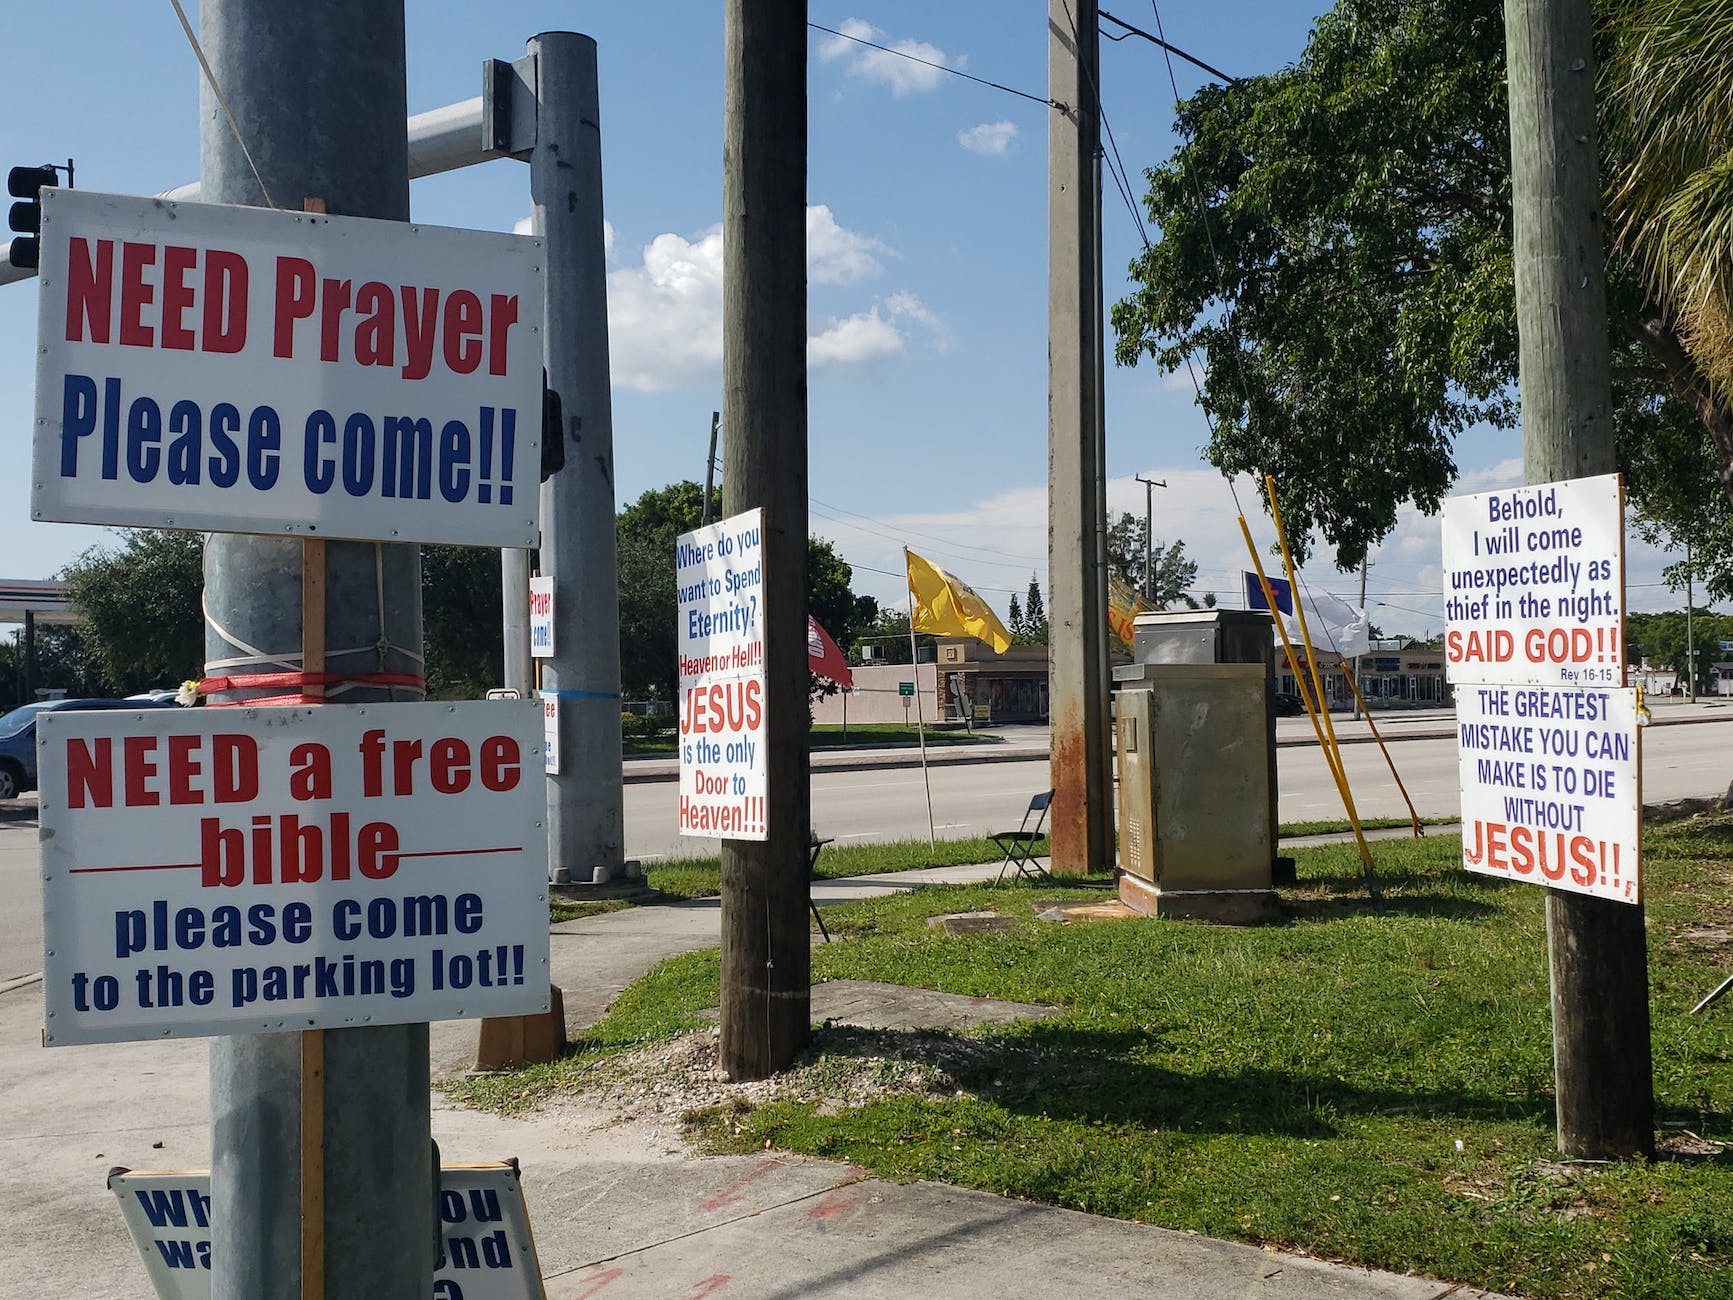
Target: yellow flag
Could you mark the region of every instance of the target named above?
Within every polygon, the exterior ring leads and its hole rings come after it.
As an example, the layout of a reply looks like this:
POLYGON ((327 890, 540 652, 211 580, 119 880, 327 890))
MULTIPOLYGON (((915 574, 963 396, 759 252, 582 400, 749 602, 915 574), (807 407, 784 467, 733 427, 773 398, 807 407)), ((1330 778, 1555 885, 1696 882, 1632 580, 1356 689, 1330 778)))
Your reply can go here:
POLYGON ((913 600, 912 626, 915 631, 943 635, 971 636, 988 643, 999 653, 1004 653, 1011 645, 1010 635, 988 605, 964 583, 924 558, 905 548, 908 581, 913 600))
POLYGON ((1129 646, 1134 642, 1135 617, 1146 609, 1139 594, 1127 584, 1117 578, 1109 577, 1108 622, 1112 633, 1122 642, 1129 646))

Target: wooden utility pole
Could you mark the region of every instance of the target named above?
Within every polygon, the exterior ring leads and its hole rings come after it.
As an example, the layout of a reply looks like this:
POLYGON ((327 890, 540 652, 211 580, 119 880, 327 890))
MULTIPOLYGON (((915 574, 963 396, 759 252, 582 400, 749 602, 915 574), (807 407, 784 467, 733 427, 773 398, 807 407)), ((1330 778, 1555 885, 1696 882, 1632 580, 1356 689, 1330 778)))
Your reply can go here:
MULTIPOLYGON (((1616 471, 1602 233, 1602 194, 1598 173, 1590 0, 1505 0, 1512 153, 1515 254, 1525 475, 1532 484, 1616 471)), ((1641 906, 1548 889, 1547 901, 1559 1147, 1570 1158, 1605 1159, 1653 1154, 1653 1094, 1644 912, 1641 906)))
POLYGON ((805 222, 807 126, 806 85, 806 0, 727 0, 725 26, 724 181, 724 341, 724 515, 762 507, 766 699, 767 841, 723 841, 720 1062, 732 1080, 765 1078, 790 1063, 808 1040, 810 1003, 808 710, 806 554, 808 536, 805 222))
POLYGON ((1109 750, 1104 501, 1103 345, 1100 282, 1100 207, 1098 67, 1098 7, 1094 0, 1049 0, 1049 96, 1060 106, 1049 117, 1049 612, 1051 779, 1055 792, 1051 810, 1052 870, 1072 874, 1109 869, 1113 860, 1113 818, 1109 750))

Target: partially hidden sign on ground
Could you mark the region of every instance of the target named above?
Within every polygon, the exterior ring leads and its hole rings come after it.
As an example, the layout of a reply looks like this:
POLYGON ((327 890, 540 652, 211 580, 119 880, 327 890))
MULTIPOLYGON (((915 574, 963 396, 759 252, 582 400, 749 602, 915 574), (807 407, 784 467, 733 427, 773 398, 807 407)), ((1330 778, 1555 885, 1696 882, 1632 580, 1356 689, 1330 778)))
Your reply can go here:
MULTIPOLYGON (((430 1300, 544 1300, 545 1294, 518 1171, 513 1163, 445 1165, 440 1171, 440 1253, 430 1300)), ((108 1181, 160 1300, 208 1300, 211 1295, 211 1188, 209 1171, 120 1171, 112 1171, 108 1181)))
POLYGON ((766 795, 762 510, 753 510, 680 536, 676 542, 680 774, 678 828, 681 835, 750 840, 767 839, 766 795))
POLYGON ((1471 871, 1624 902, 1641 902, 1639 831, 1641 799, 1637 692, 1625 687, 1623 499, 1619 476, 1611 475, 1456 497, 1445 502, 1442 527, 1447 672, 1456 696, 1464 866, 1471 871))
POLYGON ((41 520, 510 547, 537 546, 542 374, 542 244, 533 238, 385 221, 50 189, 43 196, 32 515, 41 520))
POLYGON ((527 1014, 548 1006, 547 846, 539 705, 534 700, 309 708, 53 712, 38 721, 47 1044, 53 1045, 527 1014))

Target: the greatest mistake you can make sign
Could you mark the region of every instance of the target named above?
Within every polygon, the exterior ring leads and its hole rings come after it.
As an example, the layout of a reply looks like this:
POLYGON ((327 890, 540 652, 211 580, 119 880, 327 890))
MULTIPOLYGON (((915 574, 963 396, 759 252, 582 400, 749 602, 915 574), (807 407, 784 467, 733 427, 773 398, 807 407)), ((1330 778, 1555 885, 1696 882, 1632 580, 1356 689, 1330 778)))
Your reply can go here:
POLYGON ((512 547, 538 546, 542 364, 542 243, 534 238, 385 221, 50 189, 43 197, 32 513, 38 520, 512 547))
POLYGON ((753 510, 678 537, 677 552, 680 783, 677 826, 682 835, 750 840, 767 839, 762 510, 753 510))
POLYGON ((38 720, 47 1043, 52 1045, 526 1014, 548 1006, 547 849, 539 712, 534 700, 309 708, 49 712, 38 720))

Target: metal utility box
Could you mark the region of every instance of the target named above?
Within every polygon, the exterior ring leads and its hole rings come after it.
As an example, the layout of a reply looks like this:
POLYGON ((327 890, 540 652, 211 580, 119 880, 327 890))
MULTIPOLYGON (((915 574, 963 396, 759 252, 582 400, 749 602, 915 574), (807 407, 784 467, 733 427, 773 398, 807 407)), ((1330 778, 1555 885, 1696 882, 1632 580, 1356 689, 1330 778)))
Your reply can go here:
POLYGON ((1207 609, 1191 611, 1153 611, 1138 615, 1134 623, 1133 660, 1138 663, 1161 664, 1264 663, 1274 681, 1275 663, 1273 622, 1268 612, 1207 609))
POLYGON ((1135 619, 1132 663, 1112 670, 1116 688, 1149 682, 1171 665, 1228 664, 1263 665, 1267 680, 1267 717, 1268 825, 1272 852, 1279 839, 1278 782, 1275 741, 1276 641, 1272 616, 1263 611, 1206 609, 1198 610, 1145 612, 1135 619))
POLYGON ((1256 664, 1178 665, 1159 666, 1135 686, 1120 689, 1116 714, 1116 740, 1119 768, 1119 854, 1122 871, 1120 896, 1128 905, 1150 914, 1238 922, 1271 919, 1280 912, 1272 887, 1271 789, 1267 726, 1270 688, 1265 672, 1256 664))

